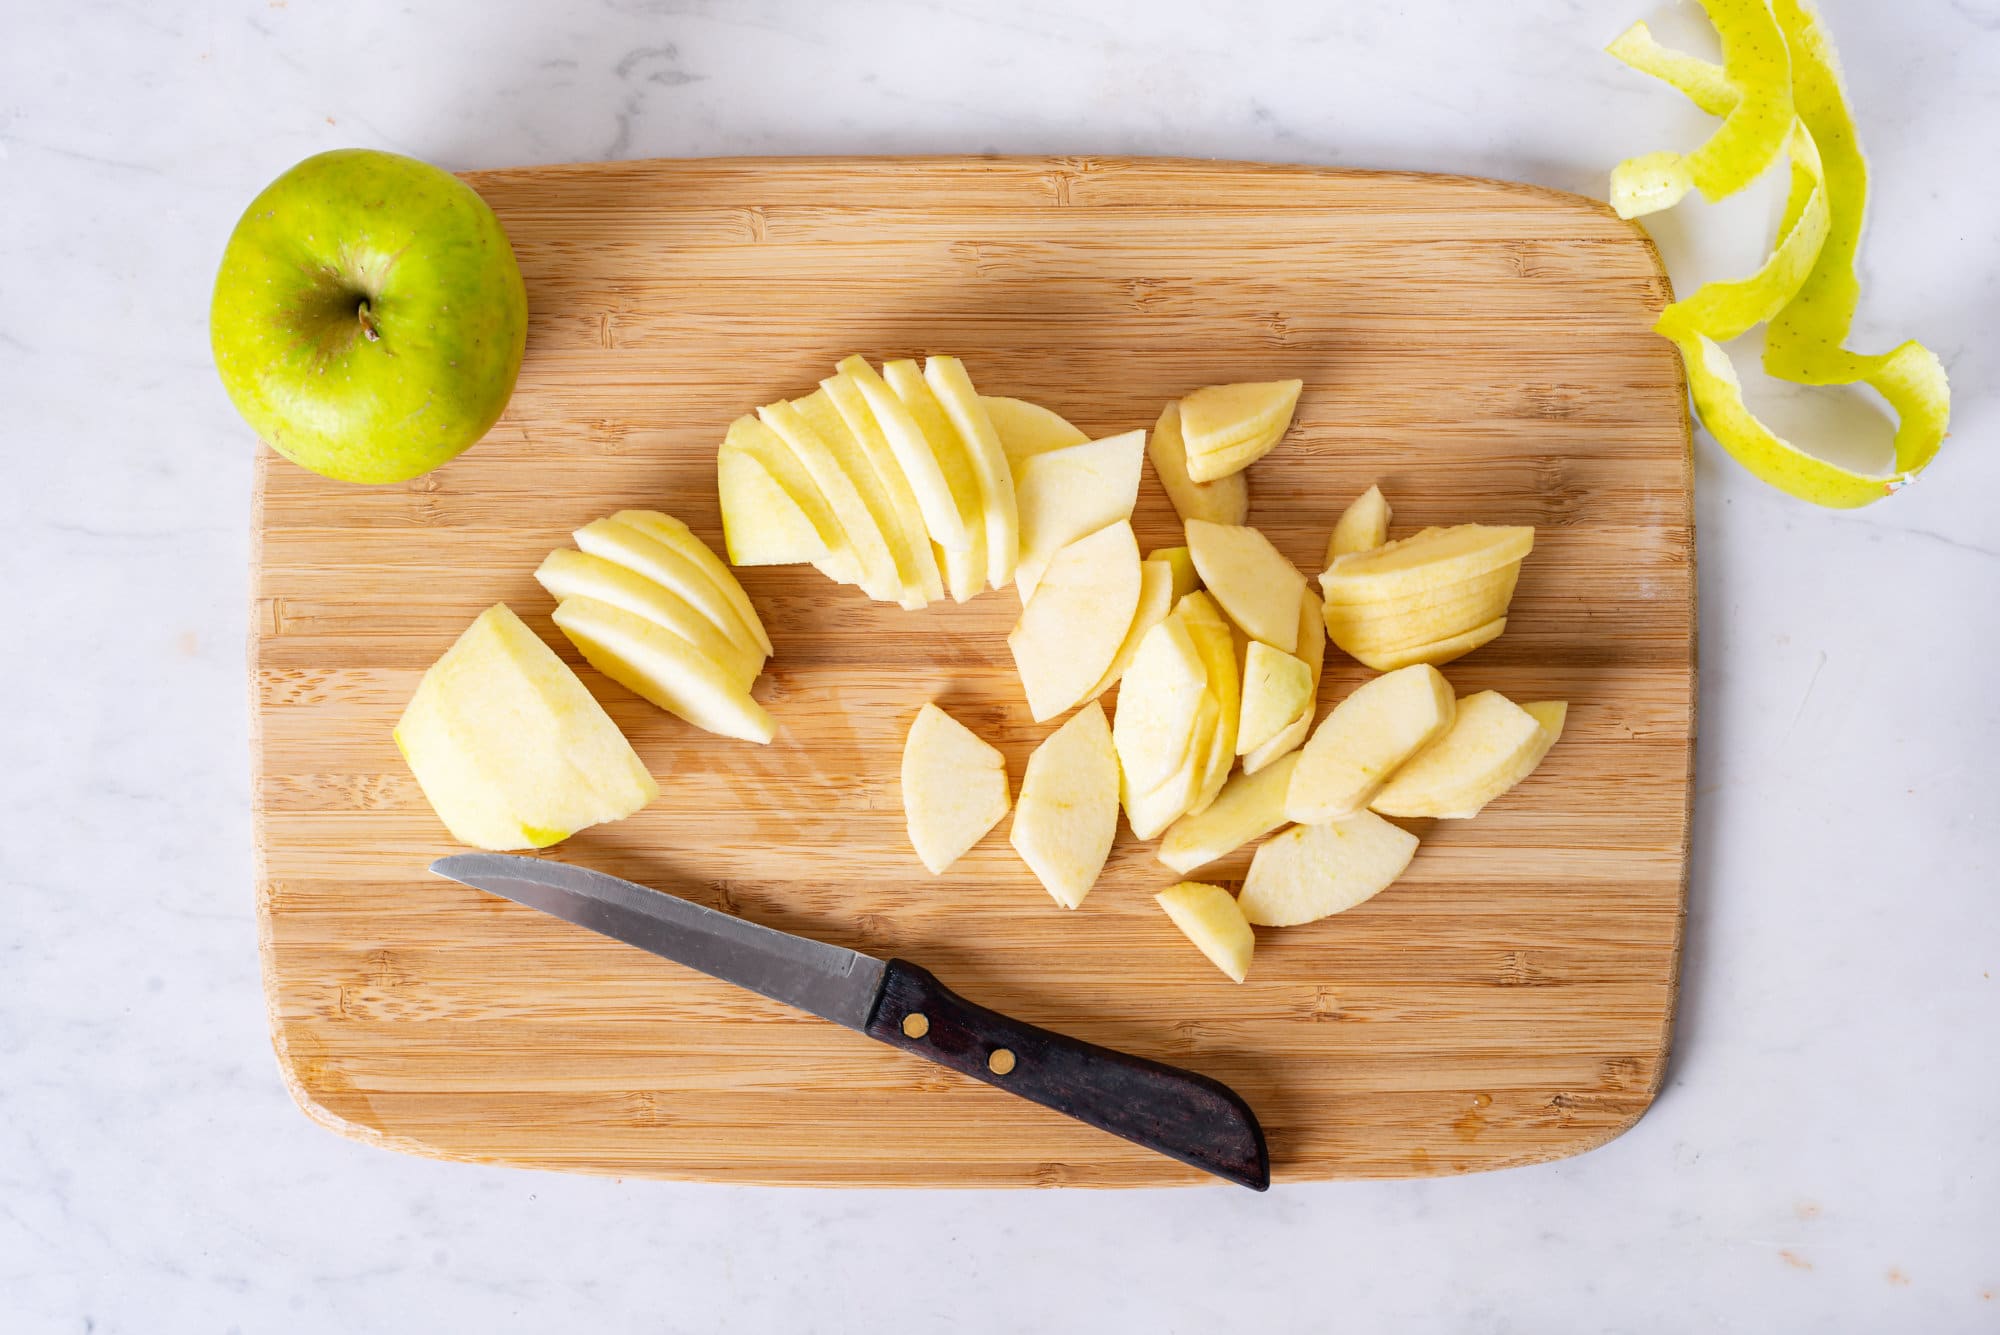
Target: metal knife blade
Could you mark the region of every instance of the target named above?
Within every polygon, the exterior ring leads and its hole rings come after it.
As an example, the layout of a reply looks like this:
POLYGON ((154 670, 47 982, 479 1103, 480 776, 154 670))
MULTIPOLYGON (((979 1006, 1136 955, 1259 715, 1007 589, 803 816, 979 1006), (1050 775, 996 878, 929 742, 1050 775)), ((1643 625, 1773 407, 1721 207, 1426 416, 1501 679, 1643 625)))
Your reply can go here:
POLYGON ((845 1026, 864 1031, 882 987, 885 963, 862 953, 761 926, 667 893, 582 867, 533 857, 488 853, 465 853, 439 858, 429 866, 432 872, 524 905, 845 1026))

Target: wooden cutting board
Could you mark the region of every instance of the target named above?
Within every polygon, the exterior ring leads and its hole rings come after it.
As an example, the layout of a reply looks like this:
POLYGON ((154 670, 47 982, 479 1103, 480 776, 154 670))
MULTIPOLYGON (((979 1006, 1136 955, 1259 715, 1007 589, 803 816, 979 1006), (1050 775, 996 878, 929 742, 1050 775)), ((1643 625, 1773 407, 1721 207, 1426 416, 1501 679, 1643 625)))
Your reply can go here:
MULTIPOLYGON (((1225 1079, 1261 1113, 1279 1180, 1441 1174, 1542 1161, 1598 1146, 1637 1120, 1660 1083, 1671 1028, 1684 904, 1695 686, 1689 431, 1678 359, 1648 328, 1670 288, 1645 236, 1591 200, 1467 178, 1129 159, 671 160, 479 173, 468 178, 505 222, 526 276, 532 313, 526 364, 506 418, 467 456, 414 483, 376 488, 334 484, 266 454, 260 468, 253 657, 261 947, 275 1047, 296 1099, 323 1124, 378 1145, 439 1156, 613 1174, 806 1184, 1123 1186, 1201 1181, 1193 1171, 865 1039, 424 871, 451 844, 392 745, 391 728, 422 672, 483 607, 504 599, 581 671, 663 784, 649 809, 551 851, 784 929, 923 964, 970 997, 1028 1020, 1225 1079), (1019 608, 1011 591, 907 614, 797 567, 742 572, 778 648, 760 694, 781 724, 768 748, 702 735, 580 666, 530 572, 573 528, 619 507, 661 507, 721 548, 712 461, 727 422, 758 403, 802 393, 855 350, 874 358, 955 352, 985 391, 1041 401, 1096 435, 1152 425, 1163 400, 1207 383, 1298 376, 1308 385, 1290 436, 1253 470, 1253 521, 1309 572, 1341 507, 1374 480, 1393 501, 1396 534, 1464 520, 1539 527, 1504 638, 1446 669, 1456 688, 1571 701, 1568 730, 1538 774, 1473 822, 1413 822, 1424 843, 1404 880, 1362 908, 1308 927, 1262 933, 1249 982, 1231 985, 1172 928, 1149 894, 1177 879, 1126 831, 1082 911, 1059 910, 996 831, 945 877, 927 877, 906 843, 897 784, 901 738, 916 707, 932 698, 1007 752, 1015 785, 1037 739, 1003 640, 1019 608)), ((1149 476, 1134 523, 1146 549, 1179 541, 1170 507, 1149 476)), ((1331 650, 1323 706, 1369 675, 1331 650)))

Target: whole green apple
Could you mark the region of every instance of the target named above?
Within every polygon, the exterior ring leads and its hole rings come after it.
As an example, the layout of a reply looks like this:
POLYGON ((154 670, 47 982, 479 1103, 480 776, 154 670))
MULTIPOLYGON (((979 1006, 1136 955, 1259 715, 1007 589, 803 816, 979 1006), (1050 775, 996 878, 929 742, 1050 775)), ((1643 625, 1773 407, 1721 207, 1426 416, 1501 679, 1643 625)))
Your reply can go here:
POLYGON ((209 321, 213 354, 225 388, 242 416, 277 451, 309 469, 342 481, 388 484, 418 476, 447 462, 485 434, 504 410, 516 381, 526 341, 526 291, 508 239, 493 212, 474 191, 446 171, 416 160, 379 151, 350 149, 317 154, 286 171, 251 202, 228 242, 215 285, 209 321))

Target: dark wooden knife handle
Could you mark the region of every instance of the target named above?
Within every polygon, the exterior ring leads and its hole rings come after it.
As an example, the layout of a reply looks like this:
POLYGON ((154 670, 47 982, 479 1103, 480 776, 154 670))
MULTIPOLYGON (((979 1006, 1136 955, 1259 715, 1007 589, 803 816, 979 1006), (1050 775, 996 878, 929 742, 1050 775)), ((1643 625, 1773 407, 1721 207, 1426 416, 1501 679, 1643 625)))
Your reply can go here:
POLYGON ((866 1031, 869 1035, 1226 1180, 1261 1191, 1270 1185, 1266 1142, 1255 1114, 1241 1097, 1221 1082, 1183 1069, 1080 1041, 1009 1017, 965 1000, 917 965, 892 958, 866 1031))

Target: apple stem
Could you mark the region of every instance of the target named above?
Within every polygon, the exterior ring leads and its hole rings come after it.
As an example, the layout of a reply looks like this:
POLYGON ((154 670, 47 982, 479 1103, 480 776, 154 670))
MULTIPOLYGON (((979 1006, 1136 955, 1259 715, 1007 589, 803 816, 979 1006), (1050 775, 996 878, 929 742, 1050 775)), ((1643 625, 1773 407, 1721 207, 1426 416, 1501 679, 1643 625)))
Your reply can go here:
POLYGON ((369 342, 379 341, 380 335, 369 301, 364 299, 359 302, 356 313, 364 336, 369 342))

